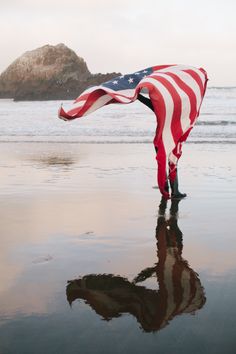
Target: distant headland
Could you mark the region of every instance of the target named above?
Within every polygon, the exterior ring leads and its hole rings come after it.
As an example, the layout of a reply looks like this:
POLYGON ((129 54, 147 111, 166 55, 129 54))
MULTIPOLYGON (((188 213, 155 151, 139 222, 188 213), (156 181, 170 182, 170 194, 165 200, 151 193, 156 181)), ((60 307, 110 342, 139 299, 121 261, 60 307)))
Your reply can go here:
POLYGON ((16 101, 33 100, 39 100, 74 99, 84 90, 90 86, 98 85, 122 74, 113 72, 104 74, 91 74, 84 59, 80 57, 72 50, 62 43, 57 45, 47 45, 25 53, 14 61, 0 76, 0 98, 12 98, 16 101))

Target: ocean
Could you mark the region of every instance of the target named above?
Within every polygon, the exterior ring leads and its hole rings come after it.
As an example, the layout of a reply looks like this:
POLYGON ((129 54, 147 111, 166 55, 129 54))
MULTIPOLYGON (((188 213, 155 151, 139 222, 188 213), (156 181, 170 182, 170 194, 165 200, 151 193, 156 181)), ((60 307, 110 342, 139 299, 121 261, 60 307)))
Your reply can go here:
MULTIPOLYGON (((9 99, 2 99, 0 102, 0 120, 1 124, 0 135, 0 142, 54 142, 99 143, 151 143, 154 137, 156 128, 155 117, 152 111, 139 102, 135 102, 127 105, 112 105, 104 107, 90 115, 81 119, 77 119, 71 122, 65 122, 57 118, 57 112, 62 102, 58 101, 35 101, 15 102, 9 99)), ((236 87, 217 87, 208 89, 202 105, 201 112, 196 125, 188 138, 188 143, 202 144, 206 143, 223 144, 236 144, 236 87)), ((65 106, 72 101, 65 101, 65 106)))

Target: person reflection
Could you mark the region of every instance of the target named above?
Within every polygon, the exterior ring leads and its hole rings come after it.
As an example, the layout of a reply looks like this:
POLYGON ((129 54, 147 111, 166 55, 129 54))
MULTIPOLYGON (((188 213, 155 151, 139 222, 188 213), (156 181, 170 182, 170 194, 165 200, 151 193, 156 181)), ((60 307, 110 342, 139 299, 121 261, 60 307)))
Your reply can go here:
POLYGON ((193 313, 204 306, 206 299, 198 274, 189 266, 187 261, 182 258, 183 240, 183 236, 178 226, 178 208, 179 200, 171 200, 170 217, 166 218, 165 214, 167 202, 163 197, 159 207, 156 231, 157 249, 158 262, 152 267, 145 268, 136 276, 132 282, 127 279, 120 276, 115 276, 111 274, 90 274, 74 280, 68 281, 66 292, 68 301, 71 306, 75 299, 83 299, 100 315, 107 321, 120 316, 124 313, 129 313, 136 317, 144 331, 148 332, 153 331, 157 331, 163 328, 176 316, 185 313, 193 313), (138 284, 155 275, 159 286, 159 290, 152 290, 138 284))

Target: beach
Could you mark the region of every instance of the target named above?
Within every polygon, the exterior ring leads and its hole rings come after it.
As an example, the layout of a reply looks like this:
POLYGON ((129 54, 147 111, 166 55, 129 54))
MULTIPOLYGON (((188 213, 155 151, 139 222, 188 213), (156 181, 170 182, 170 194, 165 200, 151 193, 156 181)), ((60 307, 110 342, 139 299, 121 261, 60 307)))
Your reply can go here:
POLYGON ((110 105, 87 117, 67 123, 58 119, 56 113, 61 101, 30 102, 0 101, 0 205, 1 221, 0 276, 0 354, 51 354, 130 353, 189 353, 198 354, 235 353, 236 344, 234 330, 236 284, 235 227, 236 167, 235 163, 236 141, 236 88, 213 88, 208 90, 197 123, 184 146, 178 169, 180 191, 188 194, 184 200, 163 202, 157 185, 155 151, 152 143, 156 125, 153 113, 137 102, 115 108, 110 105))
MULTIPOLYGON (((123 352, 152 353, 159 351, 182 353, 234 353, 236 343, 234 331, 236 280, 235 239, 235 181, 236 167, 233 163, 235 154, 235 144, 185 144, 183 156, 179 165, 180 189, 188 195, 179 205, 175 217, 182 235, 181 244, 177 246, 179 263, 189 277, 194 276, 200 300, 191 301, 187 284, 181 286, 183 290, 179 311, 169 312, 170 304, 160 320, 160 314, 164 306, 157 297, 163 297, 163 283, 154 273, 134 286, 133 280, 141 272, 155 266, 162 251, 157 244, 158 209, 161 197, 156 185, 156 162, 152 144, 122 143, 110 143, 26 142, 1 142, 0 156, 1 182, 1 233, 0 340, 0 353, 119 353, 123 352), (85 292, 86 282, 92 274, 96 286, 100 279, 110 284, 112 277, 120 285, 111 291, 101 287, 85 292), (183 306, 186 296, 191 305, 187 309, 183 306), (84 279, 82 294, 78 279, 84 279), (129 306, 124 306, 119 291, 129 306), (155 309, 155 313, 147 313, 151 308, 155 309), (157 299, 155 304, 149 302, 153 299, 157 299), (141 306, 141 313, 136 306, 141 306), (154 320, 159 317, 159 324, 154 320)), ((169 282, 165 290, 174 303, 174 297, 169 282)), ((167 202, 166 219, 170 217, 171 200, 167 202)))

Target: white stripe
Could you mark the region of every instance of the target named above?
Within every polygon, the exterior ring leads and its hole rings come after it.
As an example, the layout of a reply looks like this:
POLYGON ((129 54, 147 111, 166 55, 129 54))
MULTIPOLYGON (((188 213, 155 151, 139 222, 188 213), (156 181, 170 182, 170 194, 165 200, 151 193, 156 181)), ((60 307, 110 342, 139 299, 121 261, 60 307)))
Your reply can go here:
MULTIPOLYGON (((113 99, 113 97, 109 95, 109 93, 102 96, 93 103, 91 107, 87 110, 83 116, 85 116, 91 113, 100 108, 108 102, 108 101, 113 99)), ((134 94, 134 90, 132 90, 114 91, 111 89, 107 88, 103 88, 104 91, 107 91, 114 94, 117 98, 119 100, 123 103, 130 103, 131 101, 131 99, 126 97, 122 97, 119 93, 126 94, 134 94)), ((82 107, 87 100, 88 98, 86 100, 78 101, 80 102, 75 102, 71 108, 66 111, 73 109, 79 108, 82 107)), ((93 93, 91 92, 96 91, 99 86, 96 86, 95 90, 89 89, 90 93, 93 93)), ((81 96, 85 94, 85 92, 82 93, 81 96)), ((86 94, 88 94, 88 91, 86 91, 86 94)), ((76 115, 77 113, 73 114, 76 115)))
POLYGON ((134 96, 135 89, 129 89, 119 90, 117 91, 107 87, 103 86, 99 85, 101 86, 94 86, 87 89, 83 92, 81 94, 77 99, 82 96, 86 94, 92 93, 94 91, 99 90, 103 90, 103 91, 112 93, 118 95, 123 95, 127 97, 128 98, 133 98, 134 96))
POLYGON ((161 83, 153 78, 149 77, 144 78, 140 83, 144 84, 146 82, 150 83, 159 90, 162 96, 165 103, 166 114, 165 119, 162 135, 163 141, 164 146, 167 157, 169 157, 169 155, 173 149, 174 149, 175 145, 171 131, 171 125, 174 107, 174 105, 172 97, 169 92, 162 83, 161 83))
POLYGON ((180 97, 181 101, 181 114, 180 118, 181 126, 183 133, 184 133, 188 130, 191 125, 190 116, 191 108, 191 104, 188 96, 176 83, 174 79, 169 76, 168 75, 159 73, 158 76, 164 77, 165 79, 169 81, 176 90, 180 97))
POLYGON ((133 99, 125 97, 123 97, 119 95, 115 95, 117 100, 123 103, 129 103, 133 101, 133 99))
POLYGON ((109 88, 103 88, 105 91, 110 92, 118 96, 121 95, 123 95, 127 97, 128 98, 133 98, 135 93, 135 89, 127 89, 115 91, 109 88))
MULTIPOLYGON (((87 100, 85 100, 71 104, 67 105, 63 105, 63 110, 64 108, 65 112, 69 112, 70 110, 82 107, 86 101, 87 100)), ((76 113, 73 114, 76 115, 76 113)))
POLYGON ((101 89, 101 86, 93 86, 91 87, 90 87, 81 93, 77 98, 78 99, 80 98, 78 97, 84 96, 82 95, 88 94, 98 89, 101 89))
POLYGON ((195 280, 195 295, 193 299, 192 300, 191 304, 188 306, 187 310, 192 312, 193 311, 198 309, 201 308, 204 297, 204 292, 199 279, 198 280, 196 273, 194 278, 195 280))
POLYGON ((134 99, 135 95, 135 89, 130 89, 114 91, 114 90, 108 88, 104 88, 105 91, 109 93, 107 94, 112 93, 115 97, 116 95, 115 99, 116 98, 123 103, 129 103, 134 99), (123 97, 124 96, 126 97, 123 97))
POLYGON ((180 64, 181 65, 175 65, 168 67, 162 69, 157 72, 161 72, 160 73, 171 71, 172 72, 185 70, 196 69, 193 67, 188 65, 184 65, 180 64))
POLYGON ((112 97, 111 96, 107 94, 108 95, 104 95, 97 99, 92 105, 83 115, 84 116, 85 116, 91 113, 100 108, 110 101, 111 99, 112 101, 112 97))
POLYGON ((165 320, 168 320, 175 310, 176 309, 176 305, 174 297, 174 293, 173 274, 173 268, 176 262, 176 259, 170 254, 169 249, 167 249, 166 258, 164 266, 163 277, 164 283, 167 293, 167 305, 166 309, 165 320))
POLYGON ((180 72, 176 71, 178 72, 173 73, 177 76, 188 86, 191 88, 195 95, 196 99, 196 109, 198 112, 202 99, 202 98, 199 86, 195 80, 193 79, 191 75, 187 73, 182 71, 180 72))
MULTIPOLYGON (((115 91, 109 88, 104 87, 100 86, 96 86, 94 90, 90 90, 90 92, 87 91, 82 93, 81 96, 85 94, 92 93, 92 92, 98 90, 96 89, 101 89, 106 92, 108 93, 112 93, 113 95, 117 96, 118 100, 119 100, 123 103, 129 103, 134 99, 135 95, 135 89, 131 89, 121 90, 115 91), (123 97, 124 96, 126 97, 123 97)), ((79 95, 78 99, 80 97, 79 95)))
POLYGON ((169 162, 174 163, 172 164, 177 165, 178 159, 177 158, 173 153, 172 151, 169 156, 169 162))
MULTIPOLYGON (((183 290, 182 299, 181 303, 178 309, 178 312, 182 312, 187 306, 189 302, 191 294, 190 289, 191 291, 190 282, 190 269, 186 268, 186 269, 184 268, 181 275, 181 286, 183 290)), ((182 263, 181 264, 182 266, 182 263)))
POLYGON ((85 100, 81 100, 83 101, 76 102, 73 104, 73 108, 71 109, 79 108, 84 105, 84 103, 87 101, 85 100))
POLYGON ((193 68, 190 69, 195 72, 199 77, 200 75, 200 79, 202 83, 202 84, 204 88, 205 80, 205 76, 202 72, 202 71, 198 69, 193 67, 193 68))
POLYGON ((183 65, 177 65, 162 69, 159 71, 157 71, 158 73, 169 72, 167 71, 176 73, 176 71, 191 70, 195 72, 195 73, 199 75, 203 85, 204 87, 205 81, 205 76, 202 72, 202 71, 197 68, 191 66, 183 65))

